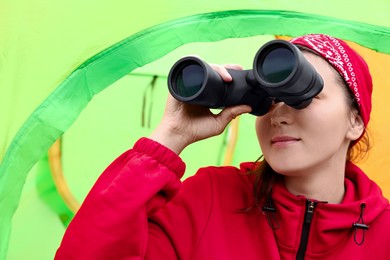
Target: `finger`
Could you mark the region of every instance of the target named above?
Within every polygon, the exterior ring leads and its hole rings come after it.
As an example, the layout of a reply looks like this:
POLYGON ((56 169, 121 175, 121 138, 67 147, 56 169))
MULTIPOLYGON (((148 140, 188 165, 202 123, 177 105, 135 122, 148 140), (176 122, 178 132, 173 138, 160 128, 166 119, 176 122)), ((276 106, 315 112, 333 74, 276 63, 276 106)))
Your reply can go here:
POLYGON ((232 120, 241 115, 245 113, 250 113, 252 109, 250 106, 246 105, 237 105, 239 106, 234 106, 223 109, 217 116, 219 121, 222 123, 220 124, 226 125, 232 120))
POLYGON ((232 77, 229 73, 226 68, 221 65, 211 64, 210 65, 221 77, 225 82, 230 82, 232 81, 232 77))
POLYGON ((241 65, 237 64, 224 64, 223 67, 225 67, 227 69, 242 70, 243 70, 243 67, 241 65))

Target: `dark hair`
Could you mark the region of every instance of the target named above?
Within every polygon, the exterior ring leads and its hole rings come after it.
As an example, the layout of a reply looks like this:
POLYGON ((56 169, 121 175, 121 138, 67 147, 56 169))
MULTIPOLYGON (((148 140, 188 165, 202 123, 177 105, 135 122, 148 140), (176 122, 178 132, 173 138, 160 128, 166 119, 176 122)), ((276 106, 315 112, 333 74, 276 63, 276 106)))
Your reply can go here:
MULTIPOLYGON (((283 178, 283 176, 273 170, 266 160, 263 160, 263 155, 256 161, 259 161, 255 168, 248 173, 255 175, 254 188, 253 192, 254 194, 255 207, 262 208, 265 204, 268 197, 270 196, 272 188, 275 183, 283 178)), ((257 162, 254 163, 257 164, 257 162)))
MULTIPOLYGON (((255 205, 257 207, 262 208, 265 204, 271 192, 273 184, 279 180, 283 179, 283 175, 278 173, 273 170, 266 160, 265 161, 262 155, 255 163, 256 167, 248 173, 255 175, 254 191, 255 205)), ((346 160, 350 161, 355 163, 365 158, 368 154, 369 149, 371 148, 369 134, 366 128, 361 137, 356 141, 352 142, 348 148, 346 160)), ((356 111, 359 112, 359 107, 354 95, 350 89, 347 84, 339 73, 338 74, 337 80, 343 88, 345 95, 347 104, 350 108, 352 112, 356 111)), ((323 58, 309 48, 298 46, 302 51, 311 53, 323 59, 323 58)))

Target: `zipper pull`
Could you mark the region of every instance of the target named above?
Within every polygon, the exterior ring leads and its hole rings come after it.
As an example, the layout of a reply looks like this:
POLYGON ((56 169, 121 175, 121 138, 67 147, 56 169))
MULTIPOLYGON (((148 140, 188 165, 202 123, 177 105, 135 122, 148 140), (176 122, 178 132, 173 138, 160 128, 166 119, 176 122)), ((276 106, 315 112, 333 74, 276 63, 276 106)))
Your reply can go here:
POLYGON ((315 202, 311 200, 307 200, 307 209, 305 215, 305 223, 311 223, 313 216, 314 211, 316 204, 315 202))

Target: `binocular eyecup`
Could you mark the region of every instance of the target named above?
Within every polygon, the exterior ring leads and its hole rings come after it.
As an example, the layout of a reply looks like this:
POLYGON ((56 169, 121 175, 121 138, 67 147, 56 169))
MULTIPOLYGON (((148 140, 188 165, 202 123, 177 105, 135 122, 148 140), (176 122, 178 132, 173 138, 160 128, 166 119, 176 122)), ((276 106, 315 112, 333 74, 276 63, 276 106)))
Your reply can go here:
POLYGON ((296 109, 302 109, 308 106, 314 97, 320 93, 323 87, 323 81, 321 77, 314 68, 304 57, 301 51, 294 45, 287 41, 281 40, 273 40, 261 47, 255 56, 252 70, 228 70, 233 79, 231 82, 224 82, 218 73, 211 68, 209 64, 196 57, 185 57, 177 61, 172 67, 168 76, 168 88, 173 97, 180 101, 187 103, 205 106, 211 108, 221 108, 235 105, 244 104, 251 106, 253 115, 260 116, 267 113, 273 102, 283 102, 296 109))

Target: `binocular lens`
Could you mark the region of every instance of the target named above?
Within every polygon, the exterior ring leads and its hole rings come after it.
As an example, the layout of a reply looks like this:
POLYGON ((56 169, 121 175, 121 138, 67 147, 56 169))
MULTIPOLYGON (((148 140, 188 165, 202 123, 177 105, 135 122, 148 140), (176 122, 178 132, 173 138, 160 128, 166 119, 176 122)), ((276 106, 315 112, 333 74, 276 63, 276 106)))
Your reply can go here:
POLYGON ((181 70, 178 70, 177 74, 174 78, 173 86, 175 93, 183 97, 190 97, 198 93, 204 83, 205 75, 203 68, 199 65, 194 63, 185 65, 181 70))
POLYGON ((275 48, 268 52, 264 57, 263 61, 258 64, 257 71, 263 74, 265 80, 271 83, 277 83, 281 82, 287 78, 292 72, 294 68, 296 62, 294 54, 290 50, 286 48, 275 48))

